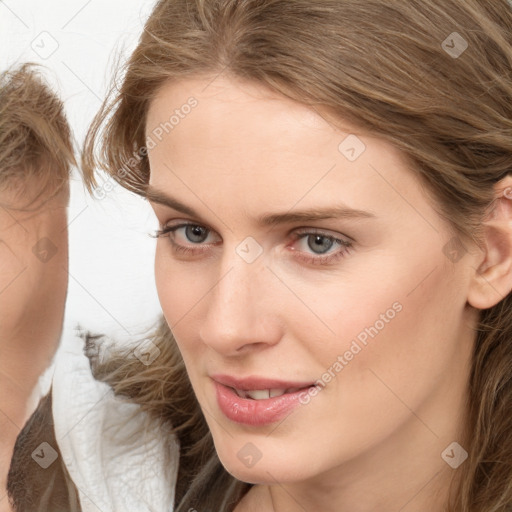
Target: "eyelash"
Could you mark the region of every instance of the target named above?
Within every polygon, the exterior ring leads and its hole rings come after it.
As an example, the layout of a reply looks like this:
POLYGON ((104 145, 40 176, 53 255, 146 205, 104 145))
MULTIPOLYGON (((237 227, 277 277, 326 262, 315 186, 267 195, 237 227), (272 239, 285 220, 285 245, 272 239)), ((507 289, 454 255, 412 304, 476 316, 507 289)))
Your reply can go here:
MULTIPOLYGON (((353 242, 347 240, 343 240, 320 230, 302 228, 293 232, 294 243, 311 236, 321 236, 339 245, 341 250, 326 255, 310 256, 305 256, 303 252, 295 249, 293 251, 298 259, 310 264, 317 265, 326 265, 331 264, 348 255, 353 246, 353 242)), ((160 230, 157 230, 152 236, 156 238, 168 237, 174 251, 179 254, 191 256, 197 256, 199 252, 203 252, 207 249, 193 248, 195 249, 178 244, 168 235, 188 226, 201 227, 207 229, 209 234, 213 231, 199 224, 189 223, 183 223, 175 226, 167 226, 160 230)), ((202 244, 195 244, 199 246, 202 244)))

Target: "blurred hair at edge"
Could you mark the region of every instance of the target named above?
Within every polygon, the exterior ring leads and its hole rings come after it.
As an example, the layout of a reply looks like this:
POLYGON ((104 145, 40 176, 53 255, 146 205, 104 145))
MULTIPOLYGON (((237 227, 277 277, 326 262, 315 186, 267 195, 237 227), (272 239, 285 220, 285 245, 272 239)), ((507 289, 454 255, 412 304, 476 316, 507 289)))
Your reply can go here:
POLYGON ((67 193, 71 168, 75 163, 71 132, 65 116, 63 104, 53 93, 36 64, 27 63, 0 73, 0 189, 2 206, 13 208, 36 209, 60 193, 67 193))
MULTIPOLYGON (((463 239, 479 240, 482 218, 492 203, 495 184, 512 172, 512 13, 507 1, 483 2, 472 0, 367 0, 267 0, 164 0, 157 2, 136 48, 90 129, 81 163, 89 191, 96 188, 95 174, 99 168, 129 190, 144 196, 151 174, 147 153, 146 119, 153 100, 164 85, 186 78, 230 76, 258 84, 335 119, 342 119, 398 148, 410 163, 410 169, 435 197, 440 215, 450 223, 455 234, 463 239), (455 30, 468 42, 468 50, 455 60, 440 45, 455 30)), ((510 293, 497 304, 480 312, 480 324, 476 332, 468 392, 469 398, 465 439, 460 441, 469 451, 469 459, 459 468, 460 479, 450 511, 506 511, 512 504, 512 299, 510 293)), ((97 370, 97 377, 109 382, 119 394, 128 396, 154 415, 172 423, 181 443, 180 470, 177 493, 178 510, 231 510, 251 486, 235 479, 222 467, 214 450, 211 434, 192 391, 180 353, 164 319, 155 332, 155 342, 163 352, 156 363, 141 371, 140 365, 120 360, 97 370)))

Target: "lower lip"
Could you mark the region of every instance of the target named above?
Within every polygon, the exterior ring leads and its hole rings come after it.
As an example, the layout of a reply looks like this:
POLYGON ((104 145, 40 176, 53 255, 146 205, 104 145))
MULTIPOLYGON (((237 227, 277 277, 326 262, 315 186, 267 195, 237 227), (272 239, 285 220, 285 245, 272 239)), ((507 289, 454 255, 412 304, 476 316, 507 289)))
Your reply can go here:
POLYGON ((232 421, 237 423, 254 426, 261 426, 274 423, 282 419, 300 404, 299 397, 306 391, 304 389, 291 393, 287 393, 280 396, 262 400, 257 400, 242 398, 231 388, 214 381, 219 406, 224 415, 232 421))

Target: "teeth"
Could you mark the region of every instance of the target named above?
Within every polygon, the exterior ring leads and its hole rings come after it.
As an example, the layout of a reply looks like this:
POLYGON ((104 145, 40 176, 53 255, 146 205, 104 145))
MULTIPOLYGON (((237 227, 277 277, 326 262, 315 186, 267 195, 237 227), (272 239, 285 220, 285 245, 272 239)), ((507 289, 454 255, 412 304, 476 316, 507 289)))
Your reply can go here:
POLYGON ((235 389, 235 391, 239 397, 244 398, 249 398, 255 400, 263 400, 268 399, 273 397, 277 397, 281 396, 287 392, 294 391, 292 390, 287 390, 283 389, 273 388, 274 389, 256 390, 249 390, 245 391, 243 390, 235 389))
POLYGON ((265 400, 271 398, 278 397, 290 393, 294 393, 303 389, 307 389, 309 387, 307 386, 303 388, 298 387, 294 388, 286 388, 288 389, 277 388, 258 390, 244 390, 233 388, 232 389, 240 398, 258 400, 265 400))
POLYGON ((262 400, 270 398, 270 390, 266 389, 268 390, 254 390, 246 391, 245 393, 248 398, 251 398, 255 400, 262 400))

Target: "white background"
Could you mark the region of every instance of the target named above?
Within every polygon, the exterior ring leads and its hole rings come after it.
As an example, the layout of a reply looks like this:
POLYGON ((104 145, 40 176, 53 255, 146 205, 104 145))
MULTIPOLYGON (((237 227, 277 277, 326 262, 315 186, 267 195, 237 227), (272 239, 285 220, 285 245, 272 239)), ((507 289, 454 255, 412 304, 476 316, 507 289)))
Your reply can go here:
MULTIPOLYGON (((33 62, 45 65, 47 78, 62 98, 78 147, 82 144, 88 124, 100 106, 112 77, 117 56, 133 51, 142 30, 143 24, 155 2, 149 0, 0 0, 0 66, 2 70, 17 63, 33 62)), ((78 174, 75 170, 72 182, 72 193, 69 211, 70 255, 70 273, 65 325, 69 328, 79 323, 84 328, 109 335, 121 340, 137 338, 153 324, 160 311, 154 283, 153 259, 155 241, 147 235, 157 228, 156 222, 147 203, 118 187, 101 201, 88 197, 78 174)))

